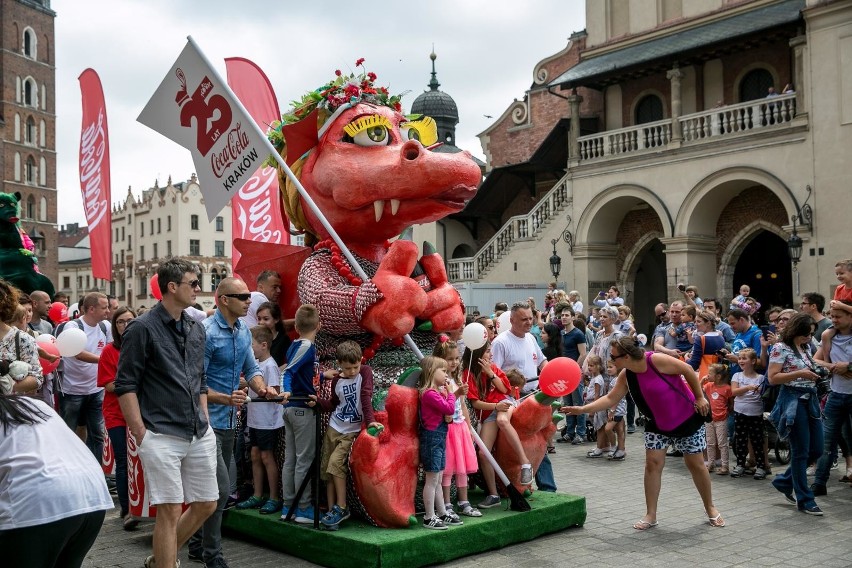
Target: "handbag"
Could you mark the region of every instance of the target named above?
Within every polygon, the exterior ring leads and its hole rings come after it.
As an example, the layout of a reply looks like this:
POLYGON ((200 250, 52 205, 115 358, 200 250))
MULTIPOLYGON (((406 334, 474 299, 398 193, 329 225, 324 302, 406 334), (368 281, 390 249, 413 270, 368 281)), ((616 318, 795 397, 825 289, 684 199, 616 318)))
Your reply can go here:
MULTIPOLYGON (((648 358, 648 363, 652 370, 671 388, 691 404, 695 404, 695 401, 691 400, 680 390, 673 385, 657 370, 650 358, 648 358)), ((712 422, 712 412, 708 411, 706 415, 701 415, 696 408, 695 413, 699 415, 706 424, 712 422)), ((702 389, 702 397, 706 399, 702 389)))

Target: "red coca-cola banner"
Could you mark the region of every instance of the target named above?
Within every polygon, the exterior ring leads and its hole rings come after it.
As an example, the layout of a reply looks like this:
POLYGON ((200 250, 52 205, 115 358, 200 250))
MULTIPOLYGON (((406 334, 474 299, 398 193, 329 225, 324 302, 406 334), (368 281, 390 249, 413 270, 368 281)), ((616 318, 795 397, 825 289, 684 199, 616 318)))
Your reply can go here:
POLYGON ((85 213, 88 224, 93 277, 112 281, 111 223, 110 208, 111 200, 109 146, 107 121, 102 84, 96 72, 87 68, 79 77, 82 97, 82 121, 79 157, 79 174, 85 213))
MULTIPOLYGON (((289 244, 289 224, 281 208, 277 172, 275 168, 266 166, 257 170, 232 198, 232 241, 240 238, 255 241, 282 244, 289 244)), ((227 82, 256 123, 265 131, 274 120, 280 119, 280 112, 274 92, 268 78, 258 66, 245 58, 226 58, 227 82)), ((241 254, 232 245, 232 265, 236 266, 241 254)))

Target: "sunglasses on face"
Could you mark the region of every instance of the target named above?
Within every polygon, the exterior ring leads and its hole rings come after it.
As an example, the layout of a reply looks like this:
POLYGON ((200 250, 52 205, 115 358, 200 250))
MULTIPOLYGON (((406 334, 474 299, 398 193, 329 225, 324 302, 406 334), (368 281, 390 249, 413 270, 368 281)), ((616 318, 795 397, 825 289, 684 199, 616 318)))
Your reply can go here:
POLYGON ((250 293, 230 293, 226 294, 221 294, 220 297, 224 297, 233 298, 237 299, 241 301, 248 301, 251 297, 250 293))
POLYGON ((184 282, 180 282, 179 285, 184 284, 190 285, 188 286, 193 289, 200 286, 200 280, 195 280, 184 282))
POLYGON ((611 353, 609 359, 614 362, 621 358, 626 357, 627 357, 627 354, 625 353, 617 355, 611 353))

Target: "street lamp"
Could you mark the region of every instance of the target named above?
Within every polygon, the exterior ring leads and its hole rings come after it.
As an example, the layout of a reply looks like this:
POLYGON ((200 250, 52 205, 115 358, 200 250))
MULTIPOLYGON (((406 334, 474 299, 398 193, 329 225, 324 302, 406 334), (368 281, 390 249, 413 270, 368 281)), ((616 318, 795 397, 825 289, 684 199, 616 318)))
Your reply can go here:
POLYGON ((801 258, 803 245, 803 240, 797 235, 795 221, 794 219, 793 233, 788 239, 787 243, 789 255, 792 263, 794 273, 797 269, 797 265, 801 258))
POLYGON ((561 265, 561 259, 556 251, 556 246, 555 246, 559 239, 552 239, 551 241, 553 248, 552 255, 549 260, 551 273, 556 281, 560 273, 561 265))

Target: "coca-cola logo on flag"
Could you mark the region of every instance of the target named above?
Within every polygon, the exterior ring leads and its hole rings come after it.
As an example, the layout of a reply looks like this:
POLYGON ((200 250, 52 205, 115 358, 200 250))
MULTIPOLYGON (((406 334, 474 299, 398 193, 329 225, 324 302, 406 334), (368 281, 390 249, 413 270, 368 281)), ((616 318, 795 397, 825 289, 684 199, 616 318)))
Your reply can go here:
POLYGON ((97 115, 97 121, 84 128, 81 135, 80 164, 80 178, 84 199, 84 206, 90 231, 95 228, 109 211, 108 202, 104 193, 102 165, 105 156, 106 144, 105 122, 103 108, 97 115))
POLYGON ((233 228, 236 238, 243 238, 256 241, 280 244, 283 236, 280 226, 280 222, 273 225, 274 216, 279 212, 272 210, 273 192, 277 190, 277 169, 267 166, 258 170, 240 189, 234 204, 237 221, 233 228))

